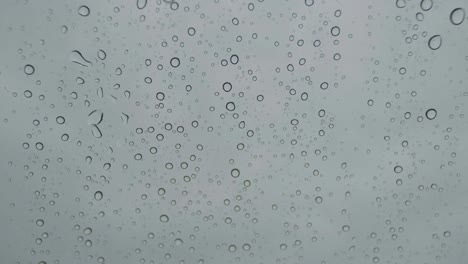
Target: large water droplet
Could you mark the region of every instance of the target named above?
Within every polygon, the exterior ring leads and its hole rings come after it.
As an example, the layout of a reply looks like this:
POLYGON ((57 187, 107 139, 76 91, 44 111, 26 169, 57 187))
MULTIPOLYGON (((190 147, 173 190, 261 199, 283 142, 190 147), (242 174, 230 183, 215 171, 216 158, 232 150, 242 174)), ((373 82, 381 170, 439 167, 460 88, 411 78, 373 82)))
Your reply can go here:
POLYGON ((440 48, 442 44, 442 39, 440 35, 435 35, 431 37, 428 42, 428 45, 431 50, 436 50, 440 48))
POLYGON ((136 4, 138 9, 143 9, 145 8, 147 4, 147 0, 137 0, 136 4))
POLYGON ((24 66, 24 73, 28 75, 30 75, 34 74, 35 70, 35 69, 32 65, 28 64, 24 66))
POLYGON ((428 11, 432 8, 433 4, 433 1, 431 0, 421 0, 420 5, 421 9, 424 11, 428 11))
POLYGON ((437 111, 435 109, 431 108, 432 109, 428 109, 425 114, 427 119, 432 120, 437 116, 437 111))
POLYGON ((406 5, 406 0, 396 0, 396 6, 399 8, 404 8, 406 5))
POLYGON ((103 112, 100 110, 93 110, 88 116, 88 124, 91 125, 98 125, 102 122, 103 118, 103 112))
POLYGON ((103 196, 103 193, 100 191, 96 191, 94 194, 94 196, 95 200, 99 201, 102 200, 103 196))
POLYGON ((459 25, 464 21, 465 17, 465 10, 462 8, 455 8, 450 14, 450 20, 453 25, 459 25))
POLYGON ((160 221, 165 223, 169 221, 169 217, 166 215, 161 215, 160 217, 160 221))
POLYGON ((78 14, 84 17, 85 17, 89 16, 90 12, 90 11, 89 7, 85 5, 81 5, 78 9, 78 14))

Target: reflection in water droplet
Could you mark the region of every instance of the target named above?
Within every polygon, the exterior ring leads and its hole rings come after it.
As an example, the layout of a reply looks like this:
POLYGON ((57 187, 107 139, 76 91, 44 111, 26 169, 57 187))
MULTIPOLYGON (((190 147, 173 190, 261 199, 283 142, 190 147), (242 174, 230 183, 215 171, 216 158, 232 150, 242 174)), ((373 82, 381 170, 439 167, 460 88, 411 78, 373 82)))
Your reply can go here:
POLYGON ((431 50, 436 50, 440 48, 442 44, 442 39, 440 35, 433 35, 428 41, 428 45, 431 50))
POLYGON ((464 22, 465 16, 465 10, 462 8, 455 8, 450 14, 450 20, 453 25, 459 25, 464 22))

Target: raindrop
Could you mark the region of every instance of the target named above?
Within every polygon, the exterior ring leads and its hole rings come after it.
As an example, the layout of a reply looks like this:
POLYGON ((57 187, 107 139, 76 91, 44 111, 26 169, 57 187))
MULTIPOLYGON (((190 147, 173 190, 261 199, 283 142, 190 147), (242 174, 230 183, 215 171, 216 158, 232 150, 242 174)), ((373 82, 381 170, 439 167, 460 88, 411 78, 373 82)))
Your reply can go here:
POLYGON ((105 51, 100 49, 98 52, 98 58, 102 60, 103 60, 105 59, 107 55, 105 51))
POLYGON ((166 215, 161 215, 160 217, 160 221, 164 223, 167 223, 169 221, 169 217, 166 215))
POLYGON ((136 4, 138 9, 143 9, 145 8, 147 4, 147 0, 137 0, 136 4))
POLYGON ((100 191, 96 191, 94 194, 94 198, 97 202, 98 201, 102 200, 103 196, 103 193, 100 191))
POLYGON ((440 48, 442 44, 442 39, 440 35, 433 35, 428 41, 428 45, 431 50, 436 50, 440 48))
POLYGON ((73 62, 85 67, 92 65, 92 63, 86 59, 84 57, 81 52, 77 50, 73 50, 70 55, 70 60, 73 62))
POLYGON ((464 22, 465 16, 465 10, 462 8, 455 8, 450 14, 450 20, 453 25, 459 25, 464 22))
POLYGON ((404 8, 406 5, 406 0, 396 0, 396 6, 399 8, 404 8))
POLYGON ((398 165, 394 167, 394 172, 397 173, 401 173, 403 171, 403 167, 399 165, 398 165))
POLYGON ((428 109, 425 114, 427 119, 432 120, 437 116, 437 111, 435 109, 431 108, 432 109, 428 109))
POLYGON ((226 109, 229 111, 234 111, 236 107, 234 103, 235 102, 230 101, 232 102, 228 102, 226 105, 226 109))
POLYGON ((175 57, 173 57, 170 61, 171 66, 175 68, 176 68, 180 65, 180 61, 179 58, 175 57))
POLYGON ((421 0, 420 5, 421 9, 424 11, 428 11, 432 8, 433 4, 433 1, 431 0, 421 0))
POLYGON ((305 5, 310 7, 311 6, 314 4, 314 0, 305 0, 305 5))
POLYGON ((235 168, 231 170, 231 176, 234 178, 236 178, 240 176, 240 171, 236 168, 235 168))
POLYGON ((235 65, 236 64, 239 62, 239 58, 238 55, 234 55, 236 54, 232 55, 231 54, 230 61, 231 63, 235 65))
POLYGON ((88 114, 88 124, 91 125, 98 125, 102 122, 103 118, 103 112, 99 110, 94 110, 88 114))
POLYGON ((32 65, 28 64, 24 66, 24 72, 26 75, 30 75, 34 74, 35 70, 35 69, 32 65))
POLYGON ((91 131, 92 135, 96 138, 100 138, 102 137, 102 133, 98 126, 93 124, 91 127, 91 131))
POLYGON ((55 118, 57 119, 56 120, 57 124, 61 124, 60 125, 65 123, 65 118, 63 116, 59 116, 55 118))
POLYGON ((222 87, 225 92, 230 92, 232 89, 232 84, 230 82, 227 82, 223 83, 222 87))
POLYGON ((78 14, 84 17, 86 17, 90 15, 90 11, 89 7, 85 5, 81 5, 78 9, 78 14))

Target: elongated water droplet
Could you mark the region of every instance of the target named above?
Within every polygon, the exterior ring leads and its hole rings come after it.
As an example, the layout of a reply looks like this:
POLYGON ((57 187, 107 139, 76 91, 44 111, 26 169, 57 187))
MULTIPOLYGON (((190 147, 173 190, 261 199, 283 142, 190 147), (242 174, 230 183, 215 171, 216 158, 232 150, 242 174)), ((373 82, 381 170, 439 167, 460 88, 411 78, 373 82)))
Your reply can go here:
POLYGON ((100 138, 102 137, 102 133, 97 125, 92 125, 91 127, 91 131, 92 135, 96 138, 100 138))
POLYGON ((91 66, 92 64, 91 62, 84 58, 84 57, 81 52, 77 50, 73 50, 70 55, 70 60, 73 62, 85 67, 91 66))
POLYGON ((94 110, 88 114, 88 124, 91 125, 98 125, 102 122, 103 118, 103 112, 100 110, 94 110))

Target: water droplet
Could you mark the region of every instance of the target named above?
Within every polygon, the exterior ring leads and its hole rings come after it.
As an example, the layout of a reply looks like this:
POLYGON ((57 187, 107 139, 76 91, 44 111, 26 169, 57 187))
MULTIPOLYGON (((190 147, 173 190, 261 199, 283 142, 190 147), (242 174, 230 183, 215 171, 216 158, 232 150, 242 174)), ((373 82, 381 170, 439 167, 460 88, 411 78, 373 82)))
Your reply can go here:
POLYGON ((462 8, 455 8, 450 14, 450 20, 453 25, 459 25, 464 22, 465 16, 465 10, 462 8))
POLYGON ((94 110, 88 114, 88 125, 98 125, 102 122, 103 118, 103 112, 100 110, 96 110, 98 109, 94 110))
POLYGON ((315 201, 317 204, 321 204, 323 202, 323 198, 321 196, 317 196, 315 199, 315 201))
POLYGON ((403 167, 399 165, 398 165, 394 167, 394 172, 397 173, 401 173, 403 171, 403 167))
POLYGON ((231 176, 235 178, 239 177, 240 175, 240 171, 236 168, 235 168, 231 170, 231 176))
POLYGON ((223 83, 222 87, 225 92, 230 92, 232 89, 232 84, 230 82, 227 82, 223 83))
POLYGON ((30 75, 34 74, 35 70, 35 69, 32 65, 28 64, 24 66, 24 73, 28 75, 30 75))
POLYGON ((305 5, 310 7, 311 6, 314 4, 314 0, 305 0, 305 5))
POLYGON ((40 219, 39 219, 37 220, 36 221, 36 225, 39 226, 44 226, 44 220, 40 219))
POLYGON ((176 68, 180 65, 180 61, 179 58, 175 57, 173 57, 170 61, 171 66, 175 68, 176 68))
POLYGON ((56 120, 57 124, 61 124, 60 125, 65 123, 65 118, 63 116, 59 116, 55 118, 57 119, 56 120))
POLYGON ((107 55, 105 51, 101 49, 97 52, 99 53, 97 54, 99 59, 103 60, 105 59, 107 55))
POLYGON ((70 55, 70 60, 73 62, 85 67, 91 66, 92 64, 91 62, 84 58, 84 57, 81 52, 77 50, 73 50, 70 55))
POLYGON ((437 111, 435 109, 431 108, 432 109, 428 109, 425 114, 427 119, 432 120, 437 116, 437 111))
POLYGON ((160 217, 160 221, 164 223, 168 222, 169 221, 169 217, 166 215, 161 215, 160 217))
POLYGON ((103 193, 100 191, 96 191, 94 194, 94 198, 97 202, 98 201, 102 200, 103 196, 103 193))
POLYGON ((234 245, 230 245, 228 248, 229 252, 235 252, 237 249, 238 248, 234 245))
POLYGON ((188 35, 193 36, 194 36, 196 32, 195 28, 191 27, 189 29, 188 27, 187 33, 188 31, 188 35))
POLYGON ((145 8, 147 4, 147 0, 137 0, 136 3, 138 9, 143 9, 145 8))
POLYGON ((424 11, 428 11, 432 8, 433 4, 433 1, 431 0, 421 0, 420 5, 421 9, 424 11))
POLYGON ((436 50, 440 48, 442 44, 442 39, 440 35, 433 35, 428 41, 428 45, 431 50, 436 50))
POLYGON ((84 17, 85 17, 89 16, 90 12, 90 11, 89 7, 85 5, 81 5, 78 9, 78 14, 84 17))
POLYGON ((399 8, 404 8, 406 5, 406 0, 396 0, 396 6, 399 8))
POLYGON ((102 133, 98 126, 96 125, 91 125, 91 131, 92 135, 96 138, 100 138, 102 137, 102 133))
POLYGON ((229 111, 234 111, 236 107, 234 103, 235 102, 230 101, 232 102, 228 102, 226 105, 226 109, 229 111))

